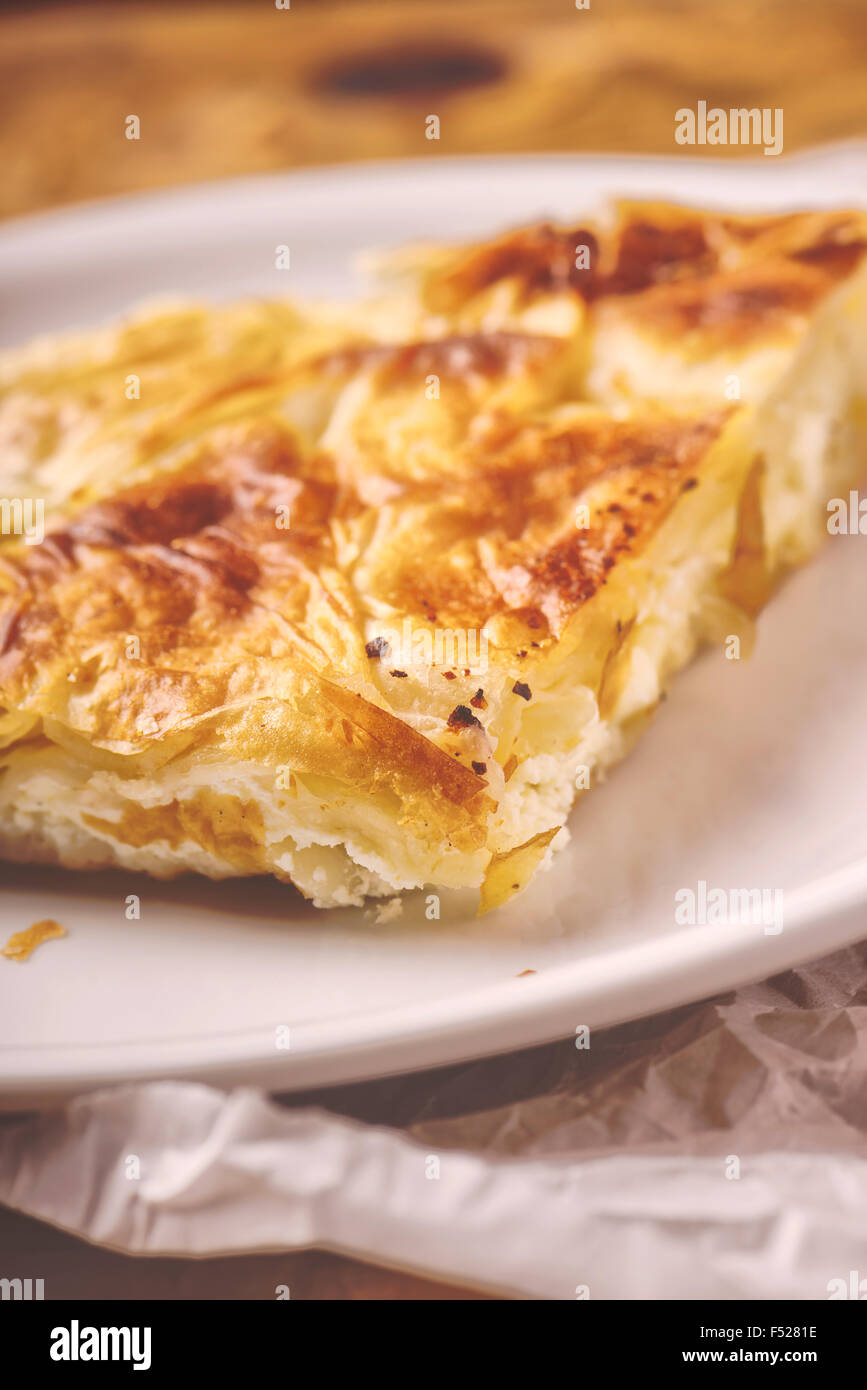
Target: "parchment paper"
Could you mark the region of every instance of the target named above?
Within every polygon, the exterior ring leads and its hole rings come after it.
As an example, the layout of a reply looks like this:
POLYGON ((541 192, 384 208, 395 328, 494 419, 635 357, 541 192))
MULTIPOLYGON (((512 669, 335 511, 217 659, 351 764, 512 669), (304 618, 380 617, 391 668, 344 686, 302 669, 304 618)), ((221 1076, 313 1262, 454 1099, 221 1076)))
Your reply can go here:
POLYGON ((5 1124, 0 1131, 0 1201, 110 1249, 161 1257, 249 1255, 236 1263, 241 1296, 275 1297, 273 1253, 315 1247, 505 1295, 547 1298, 827 1298, 855 1288, 851 1271, 867 1271, 867 945, 724 997, 593 1035, 586 1050, 568 1042, 425 1074, 275 1101, 246 1089, 228 1095, 195 1084, 157 1083, 84 1097, 56 1114, 5 1124))

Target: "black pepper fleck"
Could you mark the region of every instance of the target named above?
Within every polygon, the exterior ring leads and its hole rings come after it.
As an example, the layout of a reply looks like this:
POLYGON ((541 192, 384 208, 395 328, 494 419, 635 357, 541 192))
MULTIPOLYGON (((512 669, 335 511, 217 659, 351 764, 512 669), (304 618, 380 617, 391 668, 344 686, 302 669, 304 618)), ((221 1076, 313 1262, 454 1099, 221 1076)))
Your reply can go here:
POLYGON ((384 637, 377 637, 366 643, 365 649, 368 659, 383 659, 390 654, 390 646, 384 637))
POLYGON ((454 729, 458 728, 475 727, 482 728, 481 723, 467 706, 463 705, 458 705, 449 716, 447 722, 449 727, 454 729))

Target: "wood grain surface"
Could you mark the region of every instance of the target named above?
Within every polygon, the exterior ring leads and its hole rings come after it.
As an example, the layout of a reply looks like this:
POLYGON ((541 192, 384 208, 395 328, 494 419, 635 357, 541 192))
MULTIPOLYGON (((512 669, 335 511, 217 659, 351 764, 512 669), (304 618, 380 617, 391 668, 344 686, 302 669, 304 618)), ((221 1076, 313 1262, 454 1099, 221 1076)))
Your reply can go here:
MULTIPOLYGON (((291 0, 291 10, 278 10, 273 0, 239 0, 235 3, 48 4, 0 10, 0 211, 7 216, 74 200, 211 178, 342 160, 500 151, 585 150, 674 152, 674 111, 703 99, 716 105, 783 108, 786 150, 819 141, 867 135, 867 3, 859 0, 590 0, 586 11, 565 0, 291 0), (126 140, 123 123, 129 114, 141 119, 141 139, 126 140), (425 116, 440 116, 440 141, 425 139, 425 116)), ((743 157, 743 147, 717 147, 718 158, 743 157)))

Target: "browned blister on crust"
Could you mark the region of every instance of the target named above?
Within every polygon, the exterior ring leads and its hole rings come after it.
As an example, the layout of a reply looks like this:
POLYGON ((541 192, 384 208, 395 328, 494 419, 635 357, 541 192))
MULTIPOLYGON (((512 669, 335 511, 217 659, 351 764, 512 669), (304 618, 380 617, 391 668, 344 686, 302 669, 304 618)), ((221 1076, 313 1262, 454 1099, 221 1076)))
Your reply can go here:
POLYGON ((622 201, 616 206, 614 219, 608 225, 578 224, 568 227, 545 224, 520 229, 478 246, 437 255, 422 276, 421 291, 424 303, 434 312, 453 312, 500 281, 513 281, 522 300, 562 292, 572 293, 597 309, 612 301, 629 300, 620 310, 636 315, 662 337, 701 327, 756 341, 774 330, 774 316, 803 313, 859 265, 867 248, 867 215, 855 210, 738 217, 665 204, 622 201))

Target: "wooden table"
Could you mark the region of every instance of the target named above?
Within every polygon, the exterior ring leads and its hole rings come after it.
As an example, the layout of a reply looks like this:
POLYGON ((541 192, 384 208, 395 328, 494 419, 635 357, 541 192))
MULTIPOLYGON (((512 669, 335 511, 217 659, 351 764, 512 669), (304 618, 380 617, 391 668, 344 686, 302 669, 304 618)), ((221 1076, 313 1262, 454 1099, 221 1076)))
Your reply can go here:
MULTIPOLYGON (((0 213, 7 216, 83 199, 174 184, 334 161, 489 152, 575 150, 674 152, 674 111, 704 98, 710 105, 784 108, 786 150, 821 141, 867 135, 867 3, 859 0, 590 0, 590 10, 577 10, 572 0, 381 0, 293 0, 288 12, 265 0, 242 3, 147 3, 131 5, 73 4, 0 11, 0 213), (126 140, 123 125, 130 114, 140 117, 141 139, 126 140), (428 115, 441 118, 440 141, 424 138, 428 115)), ((314 1298, 456 1298, 476 1296, 323 1254, 205 1262, 137 1261, 89 1248, 36 1224, 0 1211, 2 1245, 21 1254, 15 1271, 45 1276, 55 1297, 272 1298, 272 1284, 289 1282, 296 1296, 314 1298)), ((755 151, 719 147, 719 158, 737 158, 755 151)), ((364 1091, 354 1112, 364 1116, 364 1091)))
MULTIPOLYGON (((723 107, 783 107, 786 148, 867 133, 867 4, 860 0, 590 0, 590 10, 577 10, 573 0, 291 0, 291 10, 278 10, 272 0, 225 3, 156 3, 138 0, 133 5, 71 4, 0 13, 0 211, 8 215, 81 199, 146 188, 331 161, 503 151, 586 150, 674 151, 674 111, 701 99, 723 107), (425 116, 440 116, 441 140, 425 139, 425 116), (141 140, 123 138, 127 115, 140 117, 141 140)), ((718 147, 719 158, 742 158, 744 149, 718 147)))

